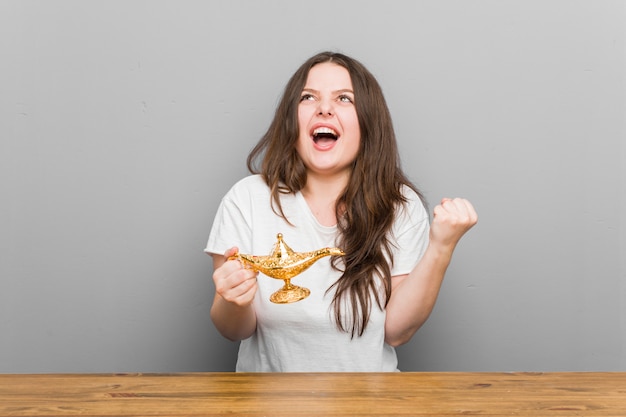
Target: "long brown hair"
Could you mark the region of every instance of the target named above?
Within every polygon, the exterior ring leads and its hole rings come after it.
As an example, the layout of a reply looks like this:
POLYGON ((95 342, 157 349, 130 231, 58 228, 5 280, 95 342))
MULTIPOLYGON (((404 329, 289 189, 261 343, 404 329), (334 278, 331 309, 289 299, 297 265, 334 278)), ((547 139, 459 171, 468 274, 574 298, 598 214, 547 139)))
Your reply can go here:
POLYGON ((360 146, 347 186, 336 202, 339 235, 338 244, 347 255, 342 258, 332 258, 333 268, 344 271, 342 275, 328 290, 336 287, 333 303, 335 319, 339 328, 354 335, 362 335, 368 323, 373 302, 382 309, 386 306, 391 294, 392 243, 389 237, 398 206, 406 201, 402 189, 406 186, 412 189, 422 198, 421 194, 402 172, 392 120, 381 89, 376 79, 360 62, 341 53, 323 52, 310 58, 296 71, 287 84, 272 121, 266 133, 248 155, 247 165, 250 172, 261 174, 270 188, 272 196, 272 204, 277 213, 286 219, 280 203, 280 193, 296 193, 306 185, 307 171, 296 150, 299 131, 297 112, 301 94, 311 68, 317 64, 331 62, 347 69, 352 81, 361 135, 360 146), (344 315, 343 309, 349 305, 351 313, 344 315), (260 170, 255 165, 261 160, 260 170))

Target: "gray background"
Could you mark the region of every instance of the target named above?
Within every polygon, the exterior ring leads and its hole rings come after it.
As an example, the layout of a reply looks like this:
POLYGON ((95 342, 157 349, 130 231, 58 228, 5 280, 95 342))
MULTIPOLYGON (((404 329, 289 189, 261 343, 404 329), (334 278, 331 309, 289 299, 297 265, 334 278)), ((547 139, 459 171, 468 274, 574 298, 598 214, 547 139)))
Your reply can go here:
POLYGON ((202 252, 218 203, 228 188, 246 173, 244 162, 248 151, 266 129, 286 79, 310 55, 329 48, 361 59, 380 80, 392 112, 406 171, 434 206, 442 196, 465 196, 475 203, 481 220, 460 244, 432 316, 410 343, 399 350, 402 370, 511 371, 626 370, 626 142, 625 138, 626 8, 624 1, 282 1, 0 1, 0 7, 0 372, 153 372, 233 370, 237 346, 221 338, 208 318, 213 289, 210 258, 202 252))

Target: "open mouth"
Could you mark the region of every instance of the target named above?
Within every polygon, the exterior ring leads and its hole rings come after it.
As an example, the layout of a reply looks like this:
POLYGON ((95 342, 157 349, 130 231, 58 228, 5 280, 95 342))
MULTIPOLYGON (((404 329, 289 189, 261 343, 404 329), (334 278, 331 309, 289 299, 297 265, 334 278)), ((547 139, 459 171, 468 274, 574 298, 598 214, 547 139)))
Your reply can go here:
POLYGON ((339 136, 335 130, 331 128, 327 127, 319 127, 314 129, 312 133, 312 138, 316 145, 323 146, 321 147, 328 146, 336 142, 339 136))

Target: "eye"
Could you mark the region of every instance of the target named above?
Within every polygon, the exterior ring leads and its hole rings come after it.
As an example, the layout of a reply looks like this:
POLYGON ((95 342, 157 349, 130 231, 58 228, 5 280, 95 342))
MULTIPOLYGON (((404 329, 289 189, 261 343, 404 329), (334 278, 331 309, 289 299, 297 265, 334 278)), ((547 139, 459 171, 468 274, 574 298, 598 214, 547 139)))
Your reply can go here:
POLYGON ((305 93, 301 95, 300 101, 311 101, 315 99, 315 98, 312 94, 306 93, 305 93))
POLYGON ((347 95, 343 94, 343 95, 338 96, 338 100, 343 103, 353 103, 353 98, 347 95))

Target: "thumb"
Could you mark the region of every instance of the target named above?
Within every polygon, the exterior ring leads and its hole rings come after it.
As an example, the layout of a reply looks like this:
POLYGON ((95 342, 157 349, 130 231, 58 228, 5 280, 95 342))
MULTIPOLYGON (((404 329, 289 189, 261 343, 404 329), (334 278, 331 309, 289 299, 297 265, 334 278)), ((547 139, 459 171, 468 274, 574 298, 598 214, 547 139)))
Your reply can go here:
POLYGON ((239 251, 238 247, 234 246, 230 248, 224 253, 224 257, 228 259, 229 258, 234 255, 236 255, 239 251))

